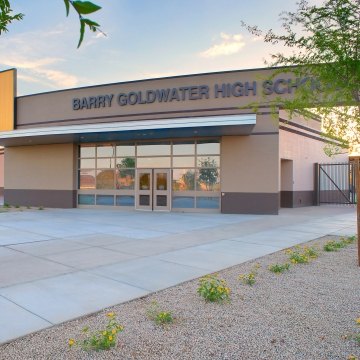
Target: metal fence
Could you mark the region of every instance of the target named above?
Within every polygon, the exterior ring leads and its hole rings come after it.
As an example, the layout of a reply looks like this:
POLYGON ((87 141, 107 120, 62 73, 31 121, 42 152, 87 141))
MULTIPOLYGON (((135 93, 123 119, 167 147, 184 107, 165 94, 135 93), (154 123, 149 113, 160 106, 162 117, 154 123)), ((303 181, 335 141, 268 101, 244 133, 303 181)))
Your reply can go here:
POLYGON ((315 164, 315 184, 317 200, 317 204, 356 204, 356 190, 355 186, 356 182, 355 175, 355 165, 351 162, 346 163, 315 164))

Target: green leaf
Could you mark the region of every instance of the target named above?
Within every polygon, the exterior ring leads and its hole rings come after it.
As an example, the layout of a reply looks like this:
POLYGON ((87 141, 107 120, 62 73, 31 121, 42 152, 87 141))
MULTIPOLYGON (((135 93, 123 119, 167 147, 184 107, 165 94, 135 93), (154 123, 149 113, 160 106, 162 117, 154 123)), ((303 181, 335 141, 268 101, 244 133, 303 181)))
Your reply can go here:
POLYGON ((79 48, 84 38, 85 28, 85 23, 83 19, 80 19, 80 37, 79 42, 77 48, 79 48))
POLYGON ((88 25, 90 30, 94 32, 96 32, 100 26, 99 24, 89 19, 84 18, 82 19, 86 25, 88 25))
POLYGON ((86 24, 91 28, 92 27, 99 27, 101 26, 97 23, 89 19, 85 18, 83 18, 83 20, 85 23, 86 24))
POLYGON ((70 15, 69 14, 70 8, 70 4, 69 0, 64 0, 65 5, 66 9, 66 16, 70 15))
POLYGON ((97 11, 101 9, 101 7, 89 1, 73 1, 72 4, 73 6, 79 14, 89 14, 97 11))

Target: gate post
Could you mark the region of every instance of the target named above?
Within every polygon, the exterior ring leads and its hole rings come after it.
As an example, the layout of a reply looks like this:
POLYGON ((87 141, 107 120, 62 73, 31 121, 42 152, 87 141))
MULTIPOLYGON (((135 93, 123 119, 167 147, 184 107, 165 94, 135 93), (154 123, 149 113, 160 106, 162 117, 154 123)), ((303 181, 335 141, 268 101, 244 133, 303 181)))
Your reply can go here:
POLYGON ((319 163, 314 163, 314 204, 315 206, 319 206, 320 204, 320 188, 319 183, 320 185, 319 172, 319 163))

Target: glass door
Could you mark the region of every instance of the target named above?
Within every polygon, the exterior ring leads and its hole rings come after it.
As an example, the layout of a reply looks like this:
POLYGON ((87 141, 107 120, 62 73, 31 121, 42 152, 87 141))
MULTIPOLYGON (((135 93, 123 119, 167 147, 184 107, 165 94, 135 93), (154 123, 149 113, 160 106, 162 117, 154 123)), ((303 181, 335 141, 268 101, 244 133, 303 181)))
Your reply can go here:
POLYGON ((152 210, 152 169, 142 169, 138 170, 137 174, 136 205, 136 209, 145 210, 152 210))
POLYGON ((170 211, 170 169, 154 169, 153 172, 154 181, 153 198, 153 210, 157 210, 170 211))
POLYGON ((136 192, 136 209, 140 210, 159 211, 170 211, 171 207, 171 196, 170 191, 171 187, 170 182, 170 169, 137 169, 136 192))

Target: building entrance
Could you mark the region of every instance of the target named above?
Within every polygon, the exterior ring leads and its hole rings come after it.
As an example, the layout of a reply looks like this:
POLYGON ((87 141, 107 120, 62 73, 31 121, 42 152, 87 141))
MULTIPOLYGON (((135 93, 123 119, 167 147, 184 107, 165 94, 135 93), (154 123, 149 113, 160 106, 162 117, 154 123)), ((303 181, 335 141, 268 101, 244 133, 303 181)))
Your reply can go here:
POLYGON ((114 206, 123 210, 174 211, 189 212, 193 211, 210 212, 220 212, 220 139, 208 139, 181 139, 157 141, 104 143, 94 144, 83 144, 79 145, 78 177, 79 181, 78 196, 78 207, 102 206, 114 206))
POLYGON ((136 210, 161 211, 171 211, 171 200, 170 169, 138 169, 136 176, 136 210))

